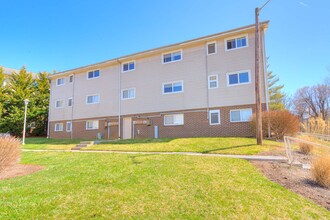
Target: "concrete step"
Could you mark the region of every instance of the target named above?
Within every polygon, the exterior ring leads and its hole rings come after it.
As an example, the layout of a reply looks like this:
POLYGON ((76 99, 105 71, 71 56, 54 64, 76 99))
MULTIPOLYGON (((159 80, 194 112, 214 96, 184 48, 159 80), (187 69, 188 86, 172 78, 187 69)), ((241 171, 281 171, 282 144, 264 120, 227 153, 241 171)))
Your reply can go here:
POLYGON ((74 147, 70 149, 72 150, 80 150, 82 148, 93 145, 94 143, 94 141, 83 141, 81 142, 74 147))
POLYGON ((94 143, 94 141, 81 141, 80 144, 84 144, 93 145, 94 143))

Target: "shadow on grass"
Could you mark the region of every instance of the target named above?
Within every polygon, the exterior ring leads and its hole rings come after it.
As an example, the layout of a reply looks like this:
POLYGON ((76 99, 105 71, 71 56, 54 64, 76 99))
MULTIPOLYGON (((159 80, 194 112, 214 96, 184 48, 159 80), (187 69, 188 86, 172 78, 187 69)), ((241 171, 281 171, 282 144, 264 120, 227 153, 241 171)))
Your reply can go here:
POLYGON ((134 139, 120 140, 112 141, 101 143, 100 144, 100 145, 105 144, 118 145, 131 144, 129 145, 140 144, 157 143, 168 143, 176 139, 172 138, 165 138, 163 139, 134 139))
POLYGON ((133 165, 134 164, 137 165, 143 163, 142 161, 138 161, 137 159, 145 157, 152 157, 157 155, 133 155, 128 157, 131 161, 133 165))
POLYGON ((48 145, 46 144, 55 145, 62 145, 73 144, 77 144, 81 142, 82 141, 87 141, 87 139, 54 139, 48 138, 50 139, 44 138, 38 138, 32 137, 34 138, 27 138, 26 140, 26 144, 37 145, 48 145))
POLYGON ((239 148, 247 147, 256 145, 254 144, 245 144, 247 145, 242 145, 236 146, 226 147, 214 149, 203 151, 200 153, 210 153, 216 151, 220 151, 232 149, 239 148))

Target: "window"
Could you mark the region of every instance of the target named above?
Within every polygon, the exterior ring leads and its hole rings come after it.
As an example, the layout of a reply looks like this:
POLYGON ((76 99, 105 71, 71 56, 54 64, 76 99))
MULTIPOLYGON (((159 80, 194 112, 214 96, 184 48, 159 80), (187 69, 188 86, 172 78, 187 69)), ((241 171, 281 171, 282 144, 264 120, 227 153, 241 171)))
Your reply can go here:
POLYGON ((236 38, 228 39, 224 40, 226 41, 226 50, 231 50, 241 48, 247 47, 248 46, 247 37, 248 36, 245 36, 236 38))
POLYGON ((163 63, 167 63, 174 62, 182 60, 182 51, 177 51, 175 52, 167 53, 162 55, 162 59, 163 63))
POLYGON ((130 99, 134 99, 135 97, 135 88, 130 88, 132 89, 126 89, 122 90, 122 100, 130 99))
POLYGON ((209 113, 209 119, 210 125, 216 125, 220 124, 220 110, 210 110, 209 113))
POLYGON ((175 114, 171 115, 165 115, 164 118, 164 124, 165 126, 176 125, 183 125, 184 123, 184 115, 182 114, 175 114))
POLYGON ((89 104, 95 104, 100 102, 100 95, 88 95, 86 98, 86 103, 89 104))
POLYGON ((68 105, 70 108, 73 104, 73 98, 68 98, 68 105))
POLYGON ((69 83, 73 83, 74 77, 74 75, 70 75, 69 78, 69 83))
POLYGON ((67 132, 71 132, 72 130, 72 122, 67 122, 66 125, 66 130, 67 132))
POLYGON ((86 121, 86 130, 89 130, 98 129, 99 125, 99 121, 97 120, 88 120, 90 121, 86 121))
POLYGON ((250 121, 250 119, 252 115, 252 109, 240 109, 238 110, 231 110, 230 113, 230 122, 246 122, 250 121))
POLYGON ((91 71, 87 73, 87 79, 89 79, 98 78, 100 75, 100 71, 98 70, 94 70, 96 71, 91 71))
POLYGON ((63 108, 64 106, 64 100, 56 100, 55 105, 56 108, 63 108))
POLYGON ((216 46, 216 42, 209 42, 211 43, 207 43, 207 54, 209 55, 216 54, 217 53, 216 46))
POLYGON ((246 84, 250 83, 250 71, 241 71, 243 72, 229 73, 227 75, 227 85, 232 86, 230 85, 235 85, 246 84))
POLYGON ((135 63, 133 60, 132 62, 124 63, 122 66, 122 72, 126 72, 135 70, 135 63))
POLYGON ((163 94, 179 93, 183 92, 183 81, 179 81, 175 82, 163 83, 163 94))
POLYGON ((212 75, 208 76, 208 88, 211 89, 218 88, 218 75, 212 75))
POLYGON ((55 123, 55 131, 63 131, 63 123, 55 123))
POLYGON ((56 85, 59 86, 66 84, 65 83, 65 78, 60 78, 56 80, 56 85))

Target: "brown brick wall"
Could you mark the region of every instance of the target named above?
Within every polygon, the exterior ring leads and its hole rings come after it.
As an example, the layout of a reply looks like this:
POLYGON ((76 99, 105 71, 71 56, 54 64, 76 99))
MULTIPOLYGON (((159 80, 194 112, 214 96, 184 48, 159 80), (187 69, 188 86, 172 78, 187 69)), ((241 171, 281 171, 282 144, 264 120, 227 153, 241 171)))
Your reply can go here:
MULTIPOLYGON (((155 113, 126 116, 121 117, 133 117, 133 121, 150 120, 150 125, 142 124, 138 124, 134 125, 134 138, 154 138, 154 126, 158 125, 158 134, 159 138, 193 137, 235 136, 239 136, 246 137, 253 136, 254 132, 252 130, 249 122, 230 122, 230 110, 239 109, 252 108, 254 114, 255 105, 240 105, 242 106, 225 107, 213 108, 209 110, 220 110, 220 125, 209 125, 209 121, 207 117, 207 113, 206 109, 202 109, 181 111, 176 111, 175 113, 184 113, 184 125, 172 126, 164 126, 164 115, 167 113, 155 113)), ((103 139, 108 139, 108 133, 105 124, 106 121, 114 122, 118 122, 118 118, 105 119, 99 119, 99 129, 95 130, 85 130, 86 122, 83 120, 73 121, 73 129, 72 138, 79 138, 94 139, 97 137, 97 133, 101 132, 103 139)), ((64 132, 54 132, 54 126, 55 122, 50 122, 50 138, 70 138, 70 132, 65 131, 66 122, 63 120, 64 128, 64 132)), ((110 139, 118 139, 118 125, 112 125, 110 128, 110 139)), ((265 104, 262 108, 265 109, 265 104)), ((122 121, 121 126, 122 128, 122 121)))

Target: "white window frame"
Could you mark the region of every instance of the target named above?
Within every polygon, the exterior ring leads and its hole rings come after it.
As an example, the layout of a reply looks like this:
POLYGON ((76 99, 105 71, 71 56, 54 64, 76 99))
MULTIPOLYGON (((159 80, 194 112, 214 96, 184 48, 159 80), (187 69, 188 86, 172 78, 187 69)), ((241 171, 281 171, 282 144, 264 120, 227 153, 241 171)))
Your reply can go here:
POLYGON ((56 86, 61 86, 65 85, 65 81, 66 81, 64 77, 60 78, 57 78, 56 81, 56 86), (58 80, 63 80, 63 84, 58 84, 58 80))
POLYGON ((71 97, 69 98, 68 99, 68 107, 72 107, 73 106, 73 98, 71 97), (71 103, 72 105, 69 105, 70 101, 71 99, 71 103))
POLYGON ((136 89, 134 88, 129 88, 127 89, 122 89, 121 92, 121 100, 125 100, 134 99, 136 98, 136 89), (134 97, 125 98, 123 97, 124 91, 130 91, 128 90, 133 90, 134 92, 134 97))
POLYGON ((123 73, 130 72, 135 70, 136 68, 136 61, 134 60, 130 61, 127 62, 123 63, 122 62, 121 71, 123 73), (128 68, 130 63, 134 63, 134 69, 129 69, 125 71, 124 69, 124 65, 127 64, 128 64, 128 68))
POLYGON ((58 99, 56 100, 55 101, 55 108, 64 108, 65 104, 65 100, 63 99, 58 99), (57 101, 58 103, 59 101, 63 101, 63 106, 58 107, 57 105, 57 101))
POLYGON ((220 125, 221 123, 220 110, 210 110, 209 113, 209 124, 212 125, 220 125), (211 114, 213 113, 218 113, 218 123, 212 123, 211 118, 211 114))
POLYGON ((67 122, 66 123, 66 132, 71 132, 72 130, 72 123, 73 122, 69 121, 67 122), (70 129, 68 129, 69 126, 67 125, 70 124, 70 129))
POLYGON ((87 80, 90 80, 99 78, 101 75, 101 70, 99 69, 94 69, 96 70, 87 71, 86 76, 87 80), (99 71, 99 76, 95 77, 94 74, 95 71, 99 71), (91 78, 87 77, 89 76, 89 72, 93 72, 93 77, 91 78))
POLYGON ((74 75, 72 74, 68 76, 68 83, 71 84, 74 82, 74 75), (70 78, 72 77, 72 82, 70 82, 70 78))
POLYGON ((248 122, 251 120, 245 120, 243 121, 242 119, 239 121, 234 121, 233 122, 232 117, 231 113, 234 111, 239 111, 240 113, 240 118, 242 118, 241 116, 241 111, 245 111, 247 110, 251 111, 251 117, 253 114, 252 108, 248 108, 244 109, 234 109, 230 110, 230 122, 233 123, 248 122))
POLYGON ((241 71, 230 72, 226 73, 227 82, 227 86, 229 87, 234 86, 238 86, 242 85, 251 84, 252 79, 251 78, 251 71, 249 70, 239 70, 241 71), (229 76, 231 75, 238 74, 238 78, 240 73, 246 73, 244 72, 248 72, 249 82, 240 83, 239 81, 239 77, 238 79, 238 83, 236 84, 230 84, 229 81, 229 76))
POLYGON ((55 123, 54 128, 54 129, 55 132, 59 132, 63 131, 63 123, 55 123), (61 125, 61 129, 57 129, 57 125, 61 125))
POLYGON ((87 120, 86 123, 85 127, 86 125, 86 130, 95 130, 99 129, 99 120, 87 120), (87 126, 89 122, 92 122, 93 124, 93 128, 88 128, 88 126, 87 126), (94 127, 94 122, 98 123, 95 125, 98 125, 94 127))
POLYGON ((181 49, 177 50, 171 51, 164 53, 163 52, 161 56, 162 64, 167 64, 172 63, 179 62, 183 60, 183 50, 181 49), (181 54, 181 59, 179 60, 173 60, 175 61, 171 60, 170 62, 164 62, 164 55, 171 54, 171 58, 173 54, 177 52, 180 52, 181 54))
POLYGON ((212 55, 217 54, 217 42, 215 41, 210 41, 212 42, 207 42, 206 49, 207 50, 207 54, 208 56, 212 55), (215 44, 215 52, 213 53, 209 53, 209 47, 207 47, 211 44, 215 44))
POLYGON ((88 94, 90 95, 86 95, 86 104, 88 105, 99 104, 101 102, 100 95, 101 94, 88 94), (99 98, 98 102, 88 103, 88 97, 90 96, 99 96, 99 98))
POLYGON ((177 126, 184 125, 184 114, 167 114, 165 115, 164 116, 164 126, 177 126), (182 123, 178 124, 175 123, 171 124, 166 124, 166 119, 165 118, 171 116, 176 116, 179 115, 181 116, 182 115, 182 123))
POLYGON ((179 81, 166 82, 162 83, 162 94, 165 95, 172 94, 183 93, 184 91, 184 85, 183 80, 177 80, 179 81), (182 89, 182 91, 175 91, 174 93, 173 88, 173 84, 174 84, 177 83, 181 83, 182 89), (164 88, 165 84, 172 84, 172 92, 165 93, 164 88))
POLYGON ((224 39, 225 51, 231 51, 241 49, 248 47, 249 47, 249 45, 248 34, 242 34, 244 35, 240 35, 227 38, 224 39), (237 39, 240 38, 241 38, 244 37, 246 38, 246 46, 238 47, 230 49, 227 48, 227 41, 229 40, 233 40, 234 38, 236 42, 236 46, 237 45, 237 39))
POLYGON ((208 78, 208 89, 217 89, 219 86, 218 78, 218 74, 212 74, 214 75, 209 75, 208 78), (211 77, 215 76, 216 77, 216 81, 215 79, 217 85, 215 86, 217 87, 213 87, 211 88, 210 84, 211 86, 211 82, 215 81, 210 79, 211 77))

